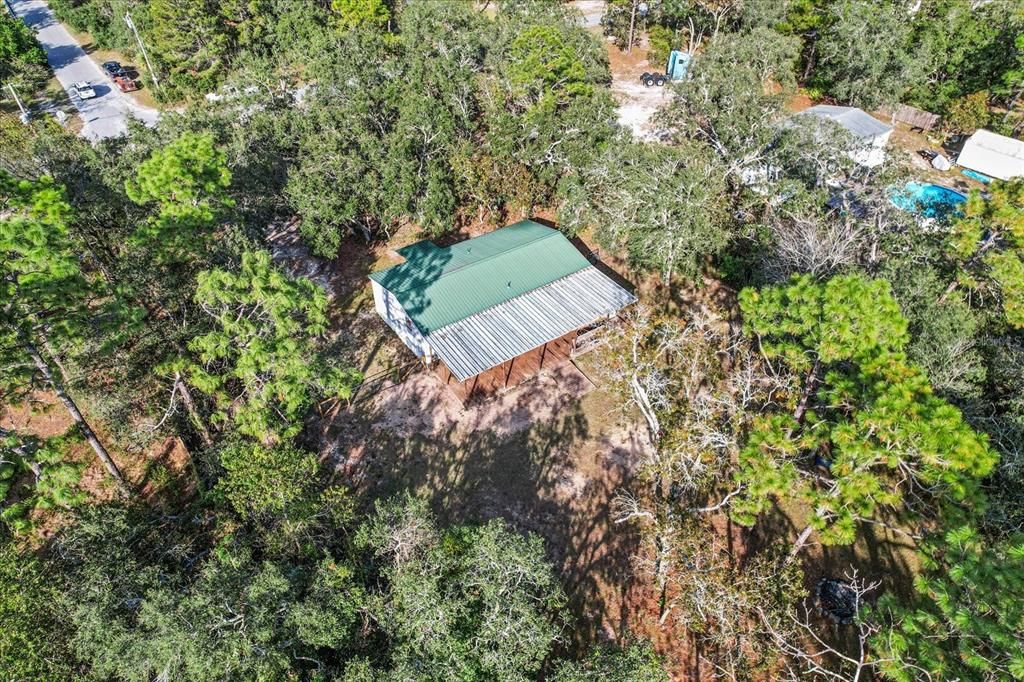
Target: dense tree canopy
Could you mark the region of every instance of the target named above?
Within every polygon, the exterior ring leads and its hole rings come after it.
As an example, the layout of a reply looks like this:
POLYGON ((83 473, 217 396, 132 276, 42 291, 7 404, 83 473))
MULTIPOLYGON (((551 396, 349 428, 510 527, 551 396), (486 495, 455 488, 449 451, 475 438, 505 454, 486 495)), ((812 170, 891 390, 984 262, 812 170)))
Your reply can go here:
POLYGON ((609 1, 599 30, 589 4, 531 0, 468 3, 391 0, 49 0, 61 22, 133 67, 161 108, 158 123, 92 142, 49 113, 78 103, 55 97, 44 53, 22 21, 0 16, 0 82, 15 84, 33 113, 24 125, 9 101, 0 114, 0 678, 61 680, 654 681, 684 676, 741 680, 791 677, 997 680, 1022 678, 1021 530, 1024 526, 1024 183, 944 175, 915 156, 924 148, 955 155, 958 135, 984 128, 1019 138, 1024 130, 1024 13, 1012 0, 713 0, 609 1), (458 404, 454 378, 421 367, 379 315, 367 274, 397 262, 396 250, 425 237, 442 246, 528 217, 552 222, 598 264, 626 278, 639 301, 562 358, 496 400, 458 404), (937 129, 893 133, 883 165, 860 163, 865 143, 833 121, 794 114, 813 103, 859 106, 884 122, 903 103, 941 115, 937 129), (931 219, 895 204, 895 192, 912 181, 946 184, 970 197, 931 219), (693 53, 686 78, 643 91, 636 75, 661 71, 671 49, 693 53))
POLYGON ((819 285, 802 276, 787 286, 745 291, 740 295, 746 323, 769 358, 778 358, 790 369, 804 374, 802 391, 791 412, 764 415, 739 457, 738 485, 746 492, 732 511, 739 521, 751 524, 774 496, 804 498, 814 513, 808 526, 823 531, 823 542, 852 543, 859 518, 871 519, 879 506, 901 507, 908 495, 916 497, 922 492, 941 490, 958 500, 977 498, 976 480, 990 472, 997 458, 984 438, 971 429, 957 409, 934 396, 925 376, 904 358, 907 325, 885 281, 842 275, 819 285), (814 471, 822 461, 827 475, 814 471))
POLYGON ((198 389, 212 397, 219 408, 214 417, 219 421, 233 420, 239 432, 266 439, 278 435, 293 436, 299 428, 298 421, 315 399, 348 398, 361 377, 358 372, 334 366, 318 350, 316 343, 327 329, 326 298, 323 291, 307 280, 293 280, 274 268, 266 251, 242 254, 240 270, 236 273, 219 270, 200 272, 196 296, 197 303, 215 322, 214 330, 192 340, 188 346, 197 357, 187 370, 189 379, 198 389))
POLYGON ((0 17, 0 82, 11 83, 20 86, 34 86, 45 73, 46 57, 31 31, 24 23, 4 12, 0 17))

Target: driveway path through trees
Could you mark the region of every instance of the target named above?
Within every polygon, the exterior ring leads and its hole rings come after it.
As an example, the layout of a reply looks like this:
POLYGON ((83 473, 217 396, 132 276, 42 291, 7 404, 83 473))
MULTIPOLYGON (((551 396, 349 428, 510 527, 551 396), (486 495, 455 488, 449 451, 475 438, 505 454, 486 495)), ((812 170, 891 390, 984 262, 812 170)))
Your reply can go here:
POLYGON ((92 140, 97 140, 120 135, 126 131, 129 116, 134 116, 148 125, 154 125, 159 115, 157 110, 137 104, 126 95, 120 92, 99 66, 85 52, 73 36, 56 18, 44 0, 9 0, 16 14, 35 32, 38 40, 45 51, 50 65, 59 81, 80 113, 84 123, 82 135, 92 140), (86 101, 79 98, 71 85, 80 81, 87 81, 92 84, 97 96, 86 101))

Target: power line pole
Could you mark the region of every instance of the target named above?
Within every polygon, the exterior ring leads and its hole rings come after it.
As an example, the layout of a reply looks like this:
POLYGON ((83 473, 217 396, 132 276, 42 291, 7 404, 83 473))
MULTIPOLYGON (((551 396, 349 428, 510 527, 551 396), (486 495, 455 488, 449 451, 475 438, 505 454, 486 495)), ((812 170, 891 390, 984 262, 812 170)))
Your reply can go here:
POLYGON ((140 50, 143 56, 152 79, 155 85, 160 89, 162 88, 155 71, 152 66, 147 52, 135 25, 128 11, 126 11, 124 18, 126 25, 132 30, 140 50))
POLYGON ((11 93, 21 113, 20 120, 27 125, 29 116, 12 83, 8 83, 7 87, 11 93))
POLYGON ((631 53, 634 37, 635 20, 637 11, 637 7, 639 0, 633 0, 632 4, 629 30, 627 42, 627 53, 631 53))

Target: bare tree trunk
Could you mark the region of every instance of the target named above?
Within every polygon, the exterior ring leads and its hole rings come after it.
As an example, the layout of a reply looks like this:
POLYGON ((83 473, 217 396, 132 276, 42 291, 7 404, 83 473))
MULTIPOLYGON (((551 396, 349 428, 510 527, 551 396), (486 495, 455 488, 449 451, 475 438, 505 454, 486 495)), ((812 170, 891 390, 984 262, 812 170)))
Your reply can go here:
POLYGON ((175 375, 175 386, 182 398, 184 404, 191 420, 205 446, 210 448, 213 444, 213 440, 205 423, 202 419, 196 407, 187 384, 183 381, 179 371, 175 375))
POLYGON ((630 24, 627 42, 627 53, 631 53, 632 46, 634 39, 635 18, 638 4, 638 0, 633 0, 631 12, 630 24))
POLYGON ((948 298, 955 290, 958 286, 958 280, 953 279, 943 292, 937 301, 940 305, 945 303, 948 298))
MULTIPOLYGON (((994 231, 981 245, 975 254, 964 263, 962 270, 966 270, 972 267, 981 260, 986 252, 996 244, 1001 235, 1000 231, 994 231)), ((944 304, 948 297, 957 288, 959 283, 955 276, 938 300, 938 304, 944 304)))
POLYGON ((124 496, 131 496, 132 492, 121 472, 97 437, 73 400, 67 393, 62 384, 53 374, 49 366, 31 341, 25 340, 23 346, 46 381, 59 398, 98 457, 117 484, 120 491, 124 496))
POLYGON ((56 351, 48 339, 44 339, 43 344, 50 358, 58 368, 62 382, 67 382, 69 374, 66 368, 61 361, 56 351))
POLYGON ((809 373, 799 402, 793 413, 793 417, 797 423, 802 423, 804 417, 811 399, 816 392, 820 379, 820 374, 821 366, 820 359, 816 359, 809 373))
POLYGON ((804 71, 800 79, 801 83, 806 83, 814 67, 816 55, 816 36, 813 37, 807 57, 807 60, 804 71))
POLYGON ((797 538, 791 551, 789 557, 791 559, 795 558, 807 541, 813 531, 813 525, 808 524, 803 530, 797 538))
POLYGON ((653 443, 657 443, 661 435, 660 426, 660 422, 645 390, 635 375, 630 379, 630 385, 632 389, 638 405, 647 422, 653 443))

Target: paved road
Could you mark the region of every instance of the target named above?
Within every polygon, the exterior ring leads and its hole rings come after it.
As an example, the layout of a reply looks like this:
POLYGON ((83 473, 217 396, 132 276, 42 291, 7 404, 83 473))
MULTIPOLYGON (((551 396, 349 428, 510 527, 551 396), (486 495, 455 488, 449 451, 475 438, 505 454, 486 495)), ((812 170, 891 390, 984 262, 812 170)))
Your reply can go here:
POLYGON ((159 115, 157 110, 139 105, 119 90, 92 59, 88 57, 80 45, 55 17, 44 0, 10 0, 15 12, 32 28, 45 51, 50 65, 58 79, 79 111, 84 122, 82 135, 92 140, 118 136, 126 131, 128 116, 134 116, 148 125, 154 125, 159 115), (93 85, 98 97, 88 100, 81 100, 70 87, 77 81, 88 81, 93 85))
POLYGON ((601 19, 606 9, 606 4, 605 0, 572 0, 570 4, 583 14, 583 23, 586 28, 599 28, 601 19))

